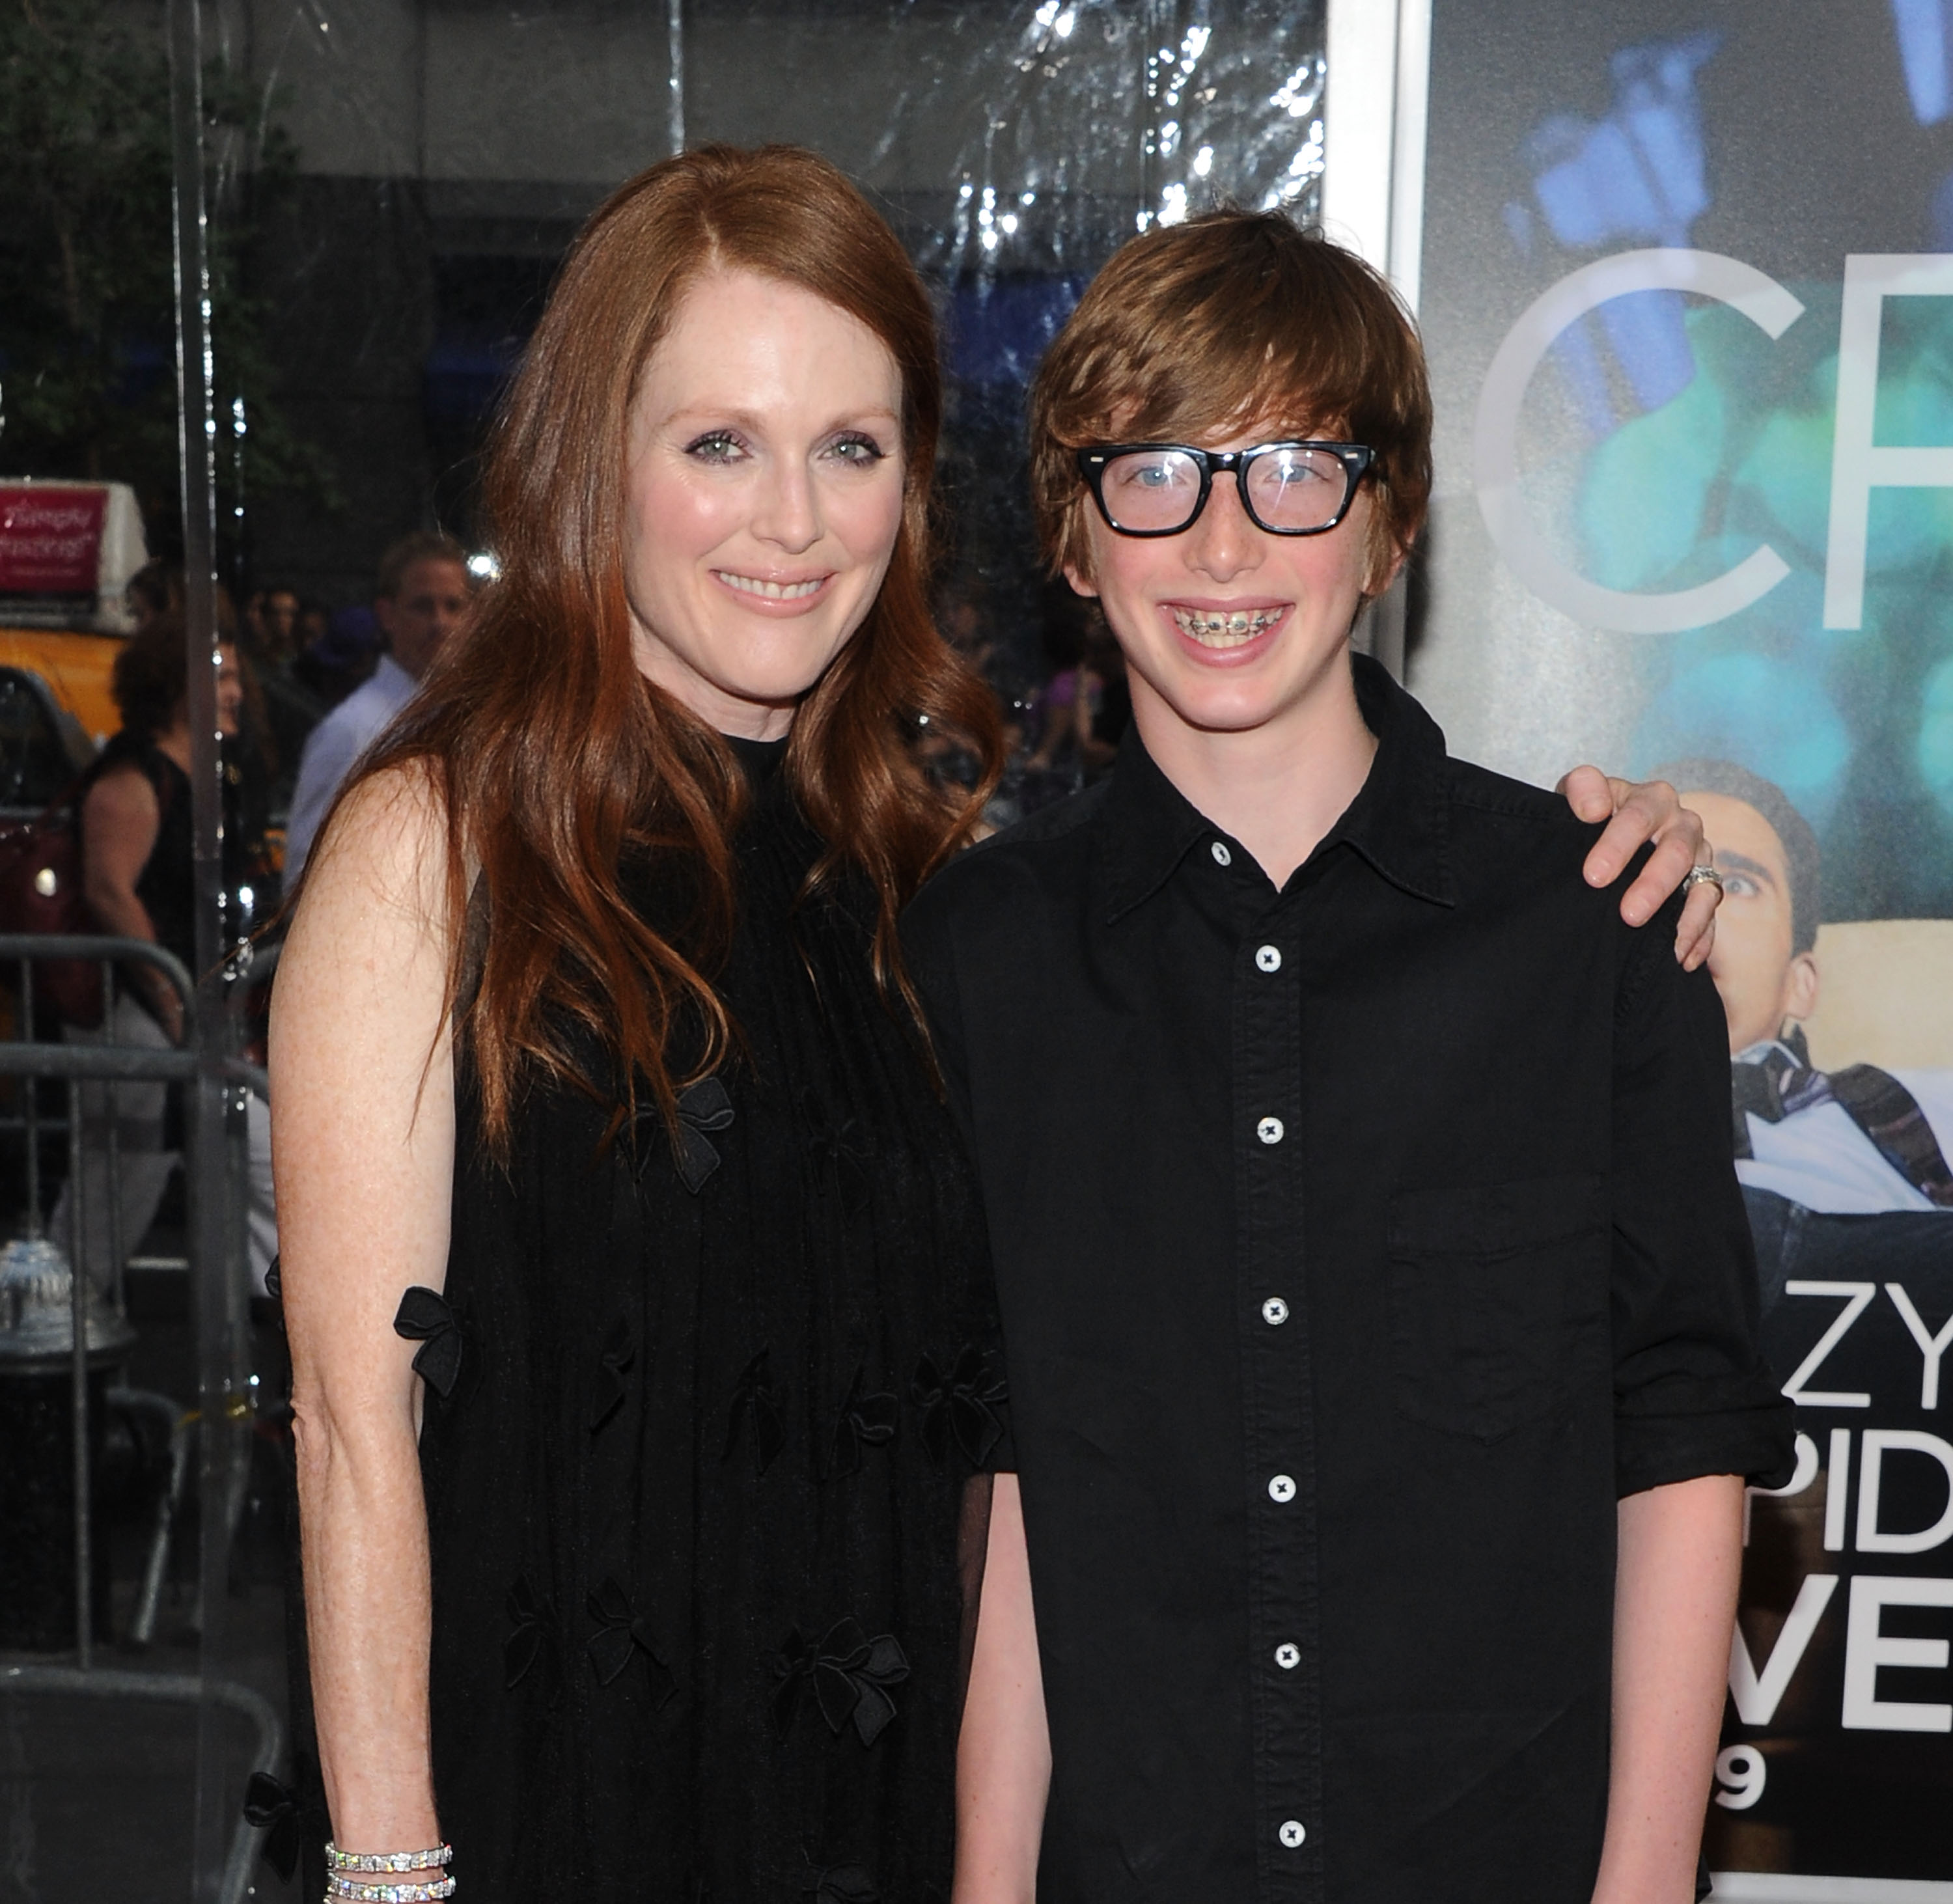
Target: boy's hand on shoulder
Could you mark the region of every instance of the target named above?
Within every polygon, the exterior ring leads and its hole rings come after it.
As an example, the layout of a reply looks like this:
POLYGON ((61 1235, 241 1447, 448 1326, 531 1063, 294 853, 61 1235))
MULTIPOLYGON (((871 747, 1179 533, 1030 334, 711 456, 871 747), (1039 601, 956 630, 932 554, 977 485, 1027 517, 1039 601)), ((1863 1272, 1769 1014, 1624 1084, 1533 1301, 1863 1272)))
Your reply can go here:
MULTIPOLYGON (((1654 916, 1696 866, 1709 864, 1712 857, 1700 816, 1682 805, 1676 790, 1664 781, 1636 784, 1609 777, 1592 766, 1581 766, 1564 776, 1556 787, 1578 817, 1591 822, 1609 822, 1584 863, 1584 876, 1596 888, 1611 885, 1644 844, 1653 841, 1654 850, 1622 899, 1622 916, 1631 925, 1641 925, 1654 916)), ((1678 925, 1675 952, 1685 970, 1694 971, 1706 960, 1713 945, 1715 911, 1722 896, 1719 888, 1704 881, 1690 891, 1678 925)))

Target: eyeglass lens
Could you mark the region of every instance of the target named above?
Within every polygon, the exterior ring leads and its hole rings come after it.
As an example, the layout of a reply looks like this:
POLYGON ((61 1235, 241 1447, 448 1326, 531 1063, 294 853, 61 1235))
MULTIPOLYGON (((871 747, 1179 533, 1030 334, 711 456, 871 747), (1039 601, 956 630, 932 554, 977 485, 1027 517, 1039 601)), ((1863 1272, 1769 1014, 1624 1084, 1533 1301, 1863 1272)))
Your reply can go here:
MULTIPOLYGON (((1277 448, 1261 453, 1248 464, 1246 486, 1251 515, 1266 528, 1293 531, 1320 528, 1333 521, 1344 503, 1349 481, 1343 462, 1331 452, 1313 448, 1277 448)), ((1108 512, 1118 526, 1142 531, 1171 531, 1189 526, 1199 510, 1201 471, 1198 462, 1183 451, 1166 449, 1133 452, 1111 459, 1102 470, 1102 493, 1108 512)), ((1216 481, 1233 480, 1223 474, 1216 481)))

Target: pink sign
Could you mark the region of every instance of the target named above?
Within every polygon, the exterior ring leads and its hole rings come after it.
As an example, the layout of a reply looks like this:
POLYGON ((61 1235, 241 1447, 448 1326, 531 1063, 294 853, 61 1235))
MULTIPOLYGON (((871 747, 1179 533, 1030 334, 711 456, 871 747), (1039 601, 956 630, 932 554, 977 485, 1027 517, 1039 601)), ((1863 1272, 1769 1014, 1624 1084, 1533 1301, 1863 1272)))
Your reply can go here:
POLYGON ((0 484, 0 594, 94 594, 98 587, 99 555, 108 493, 102 487, 68 487, 38 483, 31 484, 0 484))

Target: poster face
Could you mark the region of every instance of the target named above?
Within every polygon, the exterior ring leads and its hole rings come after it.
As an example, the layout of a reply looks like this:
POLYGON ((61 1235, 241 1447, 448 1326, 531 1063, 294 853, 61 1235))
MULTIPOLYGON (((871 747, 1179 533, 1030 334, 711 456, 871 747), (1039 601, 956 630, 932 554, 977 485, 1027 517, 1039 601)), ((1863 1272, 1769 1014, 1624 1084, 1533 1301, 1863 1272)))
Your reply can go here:
POLYGON ((1733 1132, 1761 1270, 1766 1347, 1797 1411, 1798 1468, 1787 1490, 1750 1499, 1742 1611, 1707 1846, 1720 1896, 1780 1900, 1953 1899, 1953 6, 1945 0, 1776 0, 1576 7, 1559 0, 1434 0, 1422 305, 1439 416, 1437 496, 1410 631, 1408 675, 1459 753, 1544 784, 1578 759, 1674 780, 1703 815, 1729 885, 1712 969, 1729 1023, 1733 1132))

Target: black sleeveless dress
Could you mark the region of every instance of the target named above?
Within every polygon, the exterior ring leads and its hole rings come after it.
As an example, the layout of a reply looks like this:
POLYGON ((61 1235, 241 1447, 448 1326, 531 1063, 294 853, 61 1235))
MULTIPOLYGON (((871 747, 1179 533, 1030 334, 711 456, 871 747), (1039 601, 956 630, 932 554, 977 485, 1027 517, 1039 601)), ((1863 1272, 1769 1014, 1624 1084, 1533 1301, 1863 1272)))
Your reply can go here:
POLYGON ((447 1298, 403 1314, 430 1380, 422 1453, 433 1557, 432 1725, 436 1802, 466 1899, 689 1904, 925 1904, 950 1892, 954 1751, 987 1519, 988 1471, 1008 1461, 1002 1356, 980 1204, 960 1141, 908 1031, 873 983, 866 898, 795 903, 820 844, 793 806, 773 748, 741 747, 757 797, 738 838, 739 923, 719 990, 738 1030, 735 1056, 688 1096, 676 1146, 652 1110, 607 1148, 607 1108, 572 1090, 537 1091, 521 1109, 506 1174, 484 1155, 466 1057, 457 1065, 458 1153, 447 1298))

